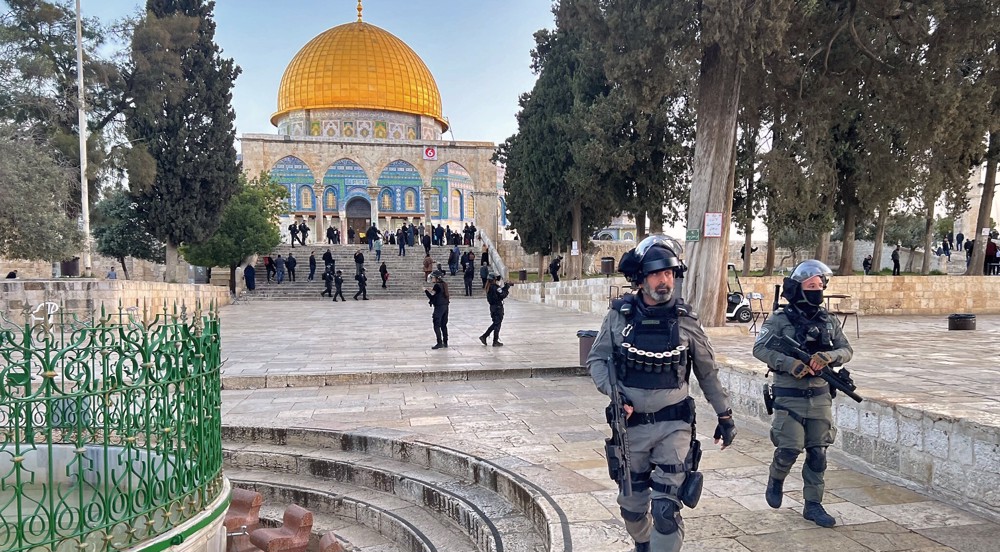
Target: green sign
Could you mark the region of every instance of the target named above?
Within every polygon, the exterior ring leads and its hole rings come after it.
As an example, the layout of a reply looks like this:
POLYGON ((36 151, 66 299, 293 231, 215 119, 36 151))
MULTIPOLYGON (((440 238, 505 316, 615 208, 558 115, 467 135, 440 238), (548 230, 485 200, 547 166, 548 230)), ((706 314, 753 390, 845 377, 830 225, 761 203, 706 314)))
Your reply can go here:
POLYGON ((686 229, 686 241, 691 242, 695 242, 700 241, 701 233, 700 229, 686 229))

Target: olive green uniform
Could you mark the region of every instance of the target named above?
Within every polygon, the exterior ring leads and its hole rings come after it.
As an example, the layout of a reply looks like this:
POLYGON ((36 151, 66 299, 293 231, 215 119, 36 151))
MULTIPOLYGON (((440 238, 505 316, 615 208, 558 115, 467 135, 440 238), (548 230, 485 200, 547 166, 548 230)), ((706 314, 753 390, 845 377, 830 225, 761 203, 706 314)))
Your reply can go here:
MULTIPOLYGON (((805 449, 807 457, 802 470, 804 499, 808 502, 822 502, 824 491, 824 477, 826 466, 825 449, 834 442, 837 432, 832 415, 832 397, 827 383, 818 376, 808 376, 798 379, 789 374, 796 360, 765 346, 769 336, 776 334, 796 338, 796 327, 785 310, 781 308, 766 320, 755 342, 753 353, 756 358, 766 363, 774 373, 774 387, 817 393, 811 397, 776 396, 770 438, 776 448, 775 457, 770 466, 770 477, 783 482, 798 455, 805 449)), ((836 318, 821 307, 815 318, 822 316, 826 318, 825 323, 831 343, 810 348, 810 352, 825 351, 837 366, 851 361, 853 351, 836 318)))
MULTIPOLYGON (((667 473, 658 466, 683 464, 692 444, 691 425, 679 419, 633 426, 628 429, 628 440, 633 483, 639 481, 644 473, 648 482, 676 489, 684 482, 685 473, 667 473)), ((635 491, 628 498, 621 491, 618 497, 627 530, 637 543, 649 542, 652 550, 659 552, 677 552, 683 544, 683 523, 677 513, 678 530, 667 535, 654 530, 654 520, 650 513, 650 500, 667 498, 682 507, 677 495, 647 488, 635 491)), ((692 369, 707 399, 717 415, 730 410, 727 392, 719 380, 713 349, 695 313, 686 313, 678 317, 680 344, 687 346, 692 358, 692 369)), ((623 333, 629 320, 617 310, 611 310, 606 316, 588 358, 588 366, 597 388, 606 395, 611 395, 608 361, 615 349, 621 346, 623 333)), ((652 413, 688 399, 689 386, 686 380, 686 367, 681 367, 679 388, 673 389, 642 389, 619 385, 620 391, 633 405, 635 414, 652 413)), ((673 300, 665 305, 674 305, 673 300)))

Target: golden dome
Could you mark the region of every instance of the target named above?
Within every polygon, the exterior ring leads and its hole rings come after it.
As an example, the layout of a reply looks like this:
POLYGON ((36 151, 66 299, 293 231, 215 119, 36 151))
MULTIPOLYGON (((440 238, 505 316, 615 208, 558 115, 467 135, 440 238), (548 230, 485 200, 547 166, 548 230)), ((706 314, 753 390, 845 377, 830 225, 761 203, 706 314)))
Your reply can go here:
POLYGON ((273 125, 282 116, 292 111, 308 109, 366 109, 398 112, 433 117, 446 131, 447 125, 443 117, 440 93, 432 75, 420 57, 400 39, 385 30, 359 20, 329 29, 314 38, 299 51, 287 67, 281 81, 278 94, 278 111, 270 118, 273 125))

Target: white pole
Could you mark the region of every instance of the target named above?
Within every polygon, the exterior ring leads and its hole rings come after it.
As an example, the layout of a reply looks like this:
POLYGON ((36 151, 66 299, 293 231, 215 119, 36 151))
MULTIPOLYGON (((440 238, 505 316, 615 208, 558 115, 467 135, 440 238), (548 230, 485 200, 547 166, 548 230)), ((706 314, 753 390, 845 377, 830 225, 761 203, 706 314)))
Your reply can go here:
POLYGON ((78 121, 79 129, 81 200, 82 218, 84 238, 83 259, 84 270, 82 276, 91 277, 91 245, 89 199, 89 192, 86 174, 87 170, 87 127, 85 107, 85 93, 83 75, 83 59, 82 26, 80 0, 76 0, 77 79, 78 91, 78 121))

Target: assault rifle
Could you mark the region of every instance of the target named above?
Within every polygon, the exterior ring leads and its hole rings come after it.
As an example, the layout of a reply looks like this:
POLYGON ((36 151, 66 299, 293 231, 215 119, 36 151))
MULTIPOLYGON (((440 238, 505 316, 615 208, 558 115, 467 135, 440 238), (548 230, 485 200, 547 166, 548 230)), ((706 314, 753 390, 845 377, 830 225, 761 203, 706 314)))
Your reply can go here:
MULTIPOLYGON (((855 401, 859 403, 863 401, 862 397, 855 393, 856 387, 847 370, 843 368, 835 372, 827 365, 818 375, 834 389, 841 392, 855 401)), ((765 342, 766 347, 799 360, 809 366, 812 356, 802 349, 800 344, 793 338, 776 333, 767 338, 765 342)))
POLYGON ((612 437, 605 439, 605 450, 608 463, 610 478, 618 482, 624 496, 631 496, 632 492, 629 447, 627 435, 626 413, 624 409, 625 403, 619 388, 616 369, 613 361, 610 357, 607 362, 611 389, 611 402, 606 409, 606 418, 612 430, 612 437))

